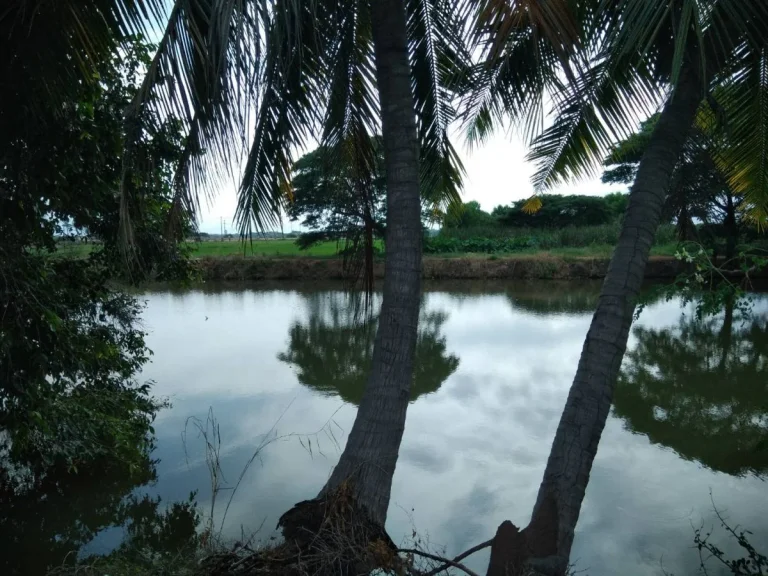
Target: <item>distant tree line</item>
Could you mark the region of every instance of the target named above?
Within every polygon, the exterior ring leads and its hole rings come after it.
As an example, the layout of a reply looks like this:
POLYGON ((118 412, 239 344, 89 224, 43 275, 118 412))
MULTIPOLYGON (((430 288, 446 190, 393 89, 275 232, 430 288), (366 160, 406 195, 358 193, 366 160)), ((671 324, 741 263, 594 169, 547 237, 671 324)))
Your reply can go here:
POLYGON ((552 194, 539 196, 541 207, 535 211, 525 210, 527 199, 523 199, 506 206, 499 205, 490 213, 483 211, 478 202, 473 201, 465 203, 458 208, 448 212, 442 225, 447 229, 458 229, 479 228, 498 226, 507 227, 548 228, 597 226, 614 222, 620 219, 625 211, 628 195, 621 193, 613 193, 603 196, 571 195, 560 195, 552 194))
MULTIPOLYGON (((365 184, 366 194, 360 195, 360 183, 356 180, 352 166, 338 165, 337 159, 326 149, 318 148, 302 156, 293 166, 292 198, 288 208, 288 216, 309 230, 298 238, 299 244, 305 248, 323 240, 344 241, 367 227, 375 238, 384 238, 386 216, 385 193, 381 150, 377 146, 375 161, 375 177, 365 184)), ((619 221, 625 210, 628 196, 622 193, 614 193, 603 196, 541 194, 541 208, 535 212, 524 211, 526 200, 519 200, 507 206, 498 206, 490 213, 483 211, 477 200, 451 206, 441 214, 436 214, 428 202, 422 202, 422 222, 425 227, 433 223, 441 224, 444 229, 479 229, 497 227, 551 228, 597 226, 619 221)))

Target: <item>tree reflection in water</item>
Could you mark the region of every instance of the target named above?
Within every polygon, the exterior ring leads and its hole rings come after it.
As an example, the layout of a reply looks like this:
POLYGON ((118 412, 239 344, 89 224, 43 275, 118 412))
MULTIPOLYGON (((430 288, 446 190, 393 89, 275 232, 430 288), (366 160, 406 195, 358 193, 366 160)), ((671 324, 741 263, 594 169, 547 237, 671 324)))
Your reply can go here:
POLYGON ((597 282, 572 282, 550 281, 544 288, 540 282, 529 282, 516 284, 513 289, 508 289, 506 293, 508 299, 513 308, 544 317, 556 314, 582 315, 593 313, 597 304, 600 286, 597 282))
MULTIPOLYGON (((301 383, 324 394, 338 395, 346 402, 358 405, 362 397, 371 363, 378 316, 374 315, 367 318, 355 313, 355 307, 348 304, 342 294, 307 294, 309 320, 294 323, 289 332, 289 343, 287 351, 277 355, 280 360, 293 366, 301 383)), ((410 394, 411 402, 422 395, 435 392, 450 375, 458 368, 459 360, 455 355, 447 353, 445 338, 440 335, 440 329, 449 316, 443 311, 425 311, 422 304, 415 355, 414 379, 410 394)))
POLYGON ((683 317, 675 328, 654 329, 638 326, 633 330, 638 344, 627 353, 618 382, 613 410, 631 432, 647 435, 651 442, 668 446, 685 459, 694 460, 713 470, 735 475, 753 474, 764 475, 768 470, 768 320, 765 316, 734 320, 733 308, 729 307, 721 317, 698 321, 694 318, 683 317))
POLYGON ((103 562, 116 558, 138 567, 152 556, 156 563, 164 557, 170 561, 184 551, 193 550, 197 543, 197 529, 199 521, 192 494, 189 501, 166 506, 157 498, 137 494, 137 490, 155 480, 154 463, 147 458, 142 465, 130 467, 113 462, 84 462, 76 471, 51 469, 34 488, 18 493, 0 486, 0 539, 3 543, 4 554, 0 554, 0 574, 46 574, 51 569, 74 564, 83 549, 110 528, 119 528, 123 536, 120 544, 103 562))

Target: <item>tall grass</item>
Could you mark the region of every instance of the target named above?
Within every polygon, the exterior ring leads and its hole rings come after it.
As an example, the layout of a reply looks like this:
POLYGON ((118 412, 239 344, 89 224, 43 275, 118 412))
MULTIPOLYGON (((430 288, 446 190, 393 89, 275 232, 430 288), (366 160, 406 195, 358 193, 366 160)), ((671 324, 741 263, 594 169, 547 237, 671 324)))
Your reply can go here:
MULTIPOLYGON (((497 226, 457 229, 443 229, 440 233, 441 237, 465 240, 482 238, 504 240, 512 240, 527 239, 530 246, 546 250, 561 248, 583 248, 593 246, 616 245, 621 229, 621 224, 616 222, 597 226, 579 227, 569 227, 557 229, 516 228, 497 226)), ((666 224, 659 227, 655 240, 655 245, 664 245, 676 242, 675 229, 674 225, 666 224)))

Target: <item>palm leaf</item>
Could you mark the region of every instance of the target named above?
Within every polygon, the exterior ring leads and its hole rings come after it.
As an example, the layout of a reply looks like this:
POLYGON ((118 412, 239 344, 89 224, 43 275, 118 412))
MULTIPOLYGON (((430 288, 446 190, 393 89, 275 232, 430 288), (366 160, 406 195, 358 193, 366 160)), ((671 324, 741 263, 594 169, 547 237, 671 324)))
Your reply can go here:
POLYGON ((376 90, 370 6, 367 1, 353 0, 341 4, 338 33, 333 42, 334 47, 328 57, 327 66, 329 80, 327 109, 323 124, 323 146, 327 163, 325 169, 330 173, 344 172, 355 191, 355 201, 359 206, 355 211, 363 216, 362 221, 354 224, 345 232, 344 268, 351 287, 362 283, 366 297, 364 303, 367 310, 372 301, 370 297, 374 288, 373 268, 374 242, 373 227, 374 199, 374 182, 377 178, 377 142, 374 136, 379 127, 379 104, 376 90))
POLYGON ((181 210, 193 218, 199 211, 199 195, 212 198, 221 168, 231 166, 244 138, 248 114, 254 96, 251 79, 258 76, 258 59, 261 30, 258 13, 254 13, 251 3, 244 0, 176 0, 169 15, 165 29, 138 93, 126 113, 126 141, 121 189, 121 229, 125 247, 131 245, 131 202, 129 180, 132 174, 143 169, 133 156, 133 146, 147 128, 171 118, 181 120, 186 135, 184 151, 174 178, 174 196, 171 223, 177 221, 181 210))
POLYGON ((476 65, 471 79, 467 84, 462 101, 463 123, 470 145, 474 145, 486 139, 495 128, 509 121, 513 124, 522 124, 525 138, 530 139, 542 129, 544 116, 543 102, 545 94, 555 81, 559 65, 564 65, 570 76, 569 56, 574 53, 579 41, 578 19, 576 15, 587 4, 562 0, 547 2, 486 0, 479 5, 473 26, 473 50, 480 53, 480 63, 476 65))
POLYGON ((538 167, 533 177, 534 186, 538 190, 547 188, 570 179, 575 179, 594 174, 615 141, 631 134, 642 115, 652 113, 663 98, 663 93, 650 77, 648 72, 621 65, 622 58, 613 61, 607 57, 580 73, 578 82, 563 85, 555 105, 555 119, 552 125, 533 141, 528 159, 538 163, 538 167))
POLYGON ((759 227, 764 227, 768 216, 768 46, 758 50, 744 43, 737 52, 737 58, 727 78, 714 93, 714 99, 723 109, 724 117, 725 145, 721 146, 717 158, 718 164, 725 173, 734 192, 744 195, 745 200, 742 208, 748 218, 759 227))
POLYGON ((379 131, 379 106, 376 84, 369 2, 359 0, 347 0, 340 8, 338 34, 331 43, 333 48, 327 58, 328 94, 327 108, 323 122, 323 145, 332 149, 352 139, 359 138, 364 135, 371 136, 379 131))
POLYGON ((3 79, 2 104, 3 115, 0 125, 4 134, 11 134, 11 124, 30 126, 51 110, 60 110, 63 103, 71 100, 73 90, 81 83, 94 83, 99 62, 110 57, 124 35, 146 34, 155 23, 163 21, 164 4, 162 0, 58 0, 54 2, 41 2, 37 0, 5 0, 0 8, 0 35, 3 39, 3 56, 0 60, 0 73, 3 79))
POLYGON ((448 129, 455 116, 453 102, 455 91, 470 69, 470 57, 465 44, 461 24, 454 16, 458 7, 457 3, 450 0, 410 0, 406 2, 407 22, 407 31, 409 38, 411 71, 420 145, 421 189, 423 201, 434 209, 459 204, 464 167, 448 136, 448 129))
MULTIPOLYGON (((354 158, 338 156, 353 162, 361 172, 373 168, 373 137, 380 127, 370 26, 370 4, 364 0, 338 0, 338 2, 308 3, 282 13, 277 12, 286 3, 278 3, 271 21, 256 129, 239 196, 236 219, 241 232, 247 235, 254 229, 279 222, 276 215, 284 205, 290 186, 290 171, 293 161, 292 153, 322 126, 321 145, 343 156, 350 141, 358 143, 354 158)), ((463 171, 461 162, 447 135, 447 129, 454 116, 451 85, 468 69, 469 56, 451 11, 456 4, 451 0, 419 0, 408 3, 408 28, 414 92, 421 145, 422 188, 426 201, 440 203, 457 202, 463 171)))
POLYGON ((235 219, 242 238, 249 237, 255 232, 280 223, 279 216, 290 193, 290 183, 294 151, 301 148, 322 121, 324 106, 323 97, 326 86, 325 59, 337 34, 338 12, 324 3, 307 2, 299 3, 287 0, 277 2, 272 8, 268 22, 263 74, 255 130, 239 190, 235 219))
POLYGON ((666 82, 674 82, 689 51, 691 34, 699 36, 698 46, 706 45, 701 39, 711 14, 702 3, 695 0, 680 0, 671 3, 666 0, 600 0, 598 10, 585 22, 583 52, 574 59, 574 67, 580 72, 558 84, 552 91, 555 122, 534 140, 528 158, 539 164, 533 178, 537 191, 568 180, 595 175, 603 158, 609 153, 614 142, 627 137, 633 132, 638 121, 656 110, 667 94, 666 82))

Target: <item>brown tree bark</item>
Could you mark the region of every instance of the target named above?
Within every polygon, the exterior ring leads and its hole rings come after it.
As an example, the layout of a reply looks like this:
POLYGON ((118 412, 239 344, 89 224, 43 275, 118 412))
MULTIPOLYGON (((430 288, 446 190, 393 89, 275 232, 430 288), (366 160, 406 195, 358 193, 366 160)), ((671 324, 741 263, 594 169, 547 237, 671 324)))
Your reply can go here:
MULTIPOLYGON (((384 526, 390 498, 391 486, 403 433, 413 375, 413 359, 417 336, 421 286, 422 233, 420 215, 419 145, 410 75, 406 27, 406 15, 403 0, 375 0, 371 6, 376 70, 381 106, 387 193, 385 272, 382 307, 374 347, 371 370, 364 395, 344 451, 328 482, 319 495, 319 501, 342 485, 351 487, 355 502, 379 528, 384 526)), ((280 520, 284 527, 289 521, 290 511, 280 520)))
POLYGON ((644 272, 664 204, 670 178, 684 145, 703 95, 703 86, 698 65, 684 67, 679 84, 663 110, 642 160, 632 189, 618 244, 614 252, 583 349, 577 371, 556 433, 529 526, 518 533, 503 524, 499 529, 492 550, 488 574, 494 576, 514 574, 524 565, 546 574, 563 575, 567 569, 575 529, 597 447, 611 407, 615 385, 625 351, 636 302, 644 276, 644 272))

